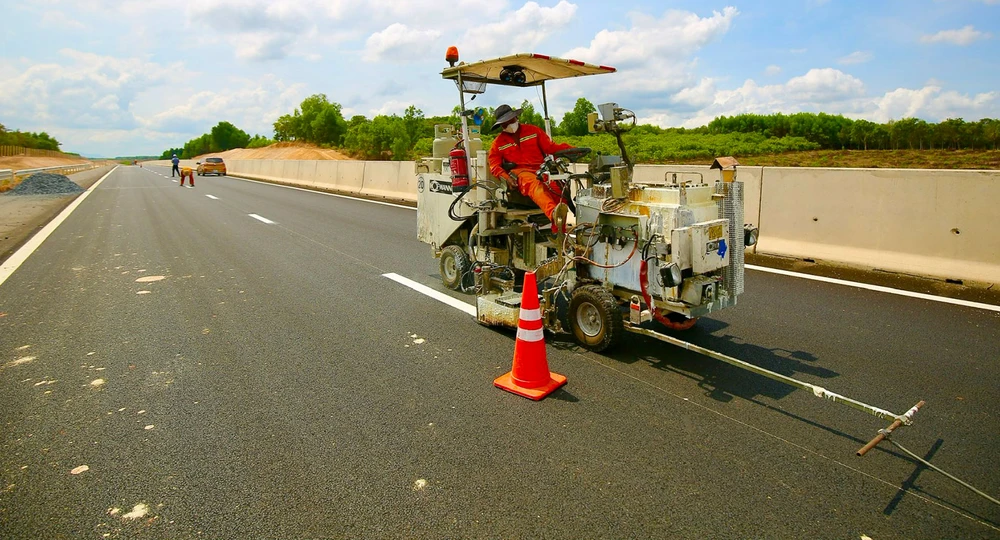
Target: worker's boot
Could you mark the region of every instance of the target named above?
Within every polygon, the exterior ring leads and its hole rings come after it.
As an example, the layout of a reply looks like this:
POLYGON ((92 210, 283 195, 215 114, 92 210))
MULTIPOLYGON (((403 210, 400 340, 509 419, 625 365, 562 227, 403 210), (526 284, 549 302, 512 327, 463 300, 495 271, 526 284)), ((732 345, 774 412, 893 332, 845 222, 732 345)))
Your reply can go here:
POLYGON ((560 203, 553 209, 552 216, 552 232, 558 234, 566 234, 566 224, 569 207, 564 203, 560 203))

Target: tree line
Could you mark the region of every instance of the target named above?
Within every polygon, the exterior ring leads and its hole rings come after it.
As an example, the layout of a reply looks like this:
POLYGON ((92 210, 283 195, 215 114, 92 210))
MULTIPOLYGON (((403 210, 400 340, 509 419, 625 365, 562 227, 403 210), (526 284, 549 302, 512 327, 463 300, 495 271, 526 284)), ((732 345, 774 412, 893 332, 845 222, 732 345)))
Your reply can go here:
MULTIPOLYGON (((767 114, 746 114, 717 117, 706 126, 690 129, 639 125, 628 134, 627 143, 638 146, 636 161, 727 155, 754 155, 799 150, 997 149, 1000 145, 1000 120, 986 118, 976 122, 966 122, 960 118, 948 119, 936 124, 913 118, 907 118, 882 124, 822 113, 767 114)), ((274 123, 274 140, 258 135, 252 137, 228 122, 221 122, 208 133, 190 141, 181 148, 165 150, 164 159, 176 152, 180 157, 189 157, 236 148, 255 148, 286 141, 305 142, 328 148, 337 148, 360 160, 410 160, 431 154, 435 124, 460 125, 462 112, 456 106, 448 116, 425 117, 421 110, 411 104, 402 115, 377 115, 370 119, 360 114, 344 119, 342 106, 321 93, 306 97, 292 113, 280 116, 274 123)), ((587 115, 597 110, 586 98, 579 98, 572 110, 565 113, 560 121, 552 120, 552 135, 570 143, 587 142, 589 147, 608 146, 607 135, 588 136, 587 115)), ((495 136, 490 130, 495 120, 495 109, 491 107, 464 111, 470 126, 478 126, 484 149, 488 148, 495 136)), ((529 101, 523 101, 520 122, 544 128, 544 119, 529 101)))
POLYGON ((730 117, 724 116, 718 117, 708 124, 707 131, 714 134, 737 133, 758 133, 768 137, 782 138, 788 136, 801 137, 819 145, 821 149, 896 150, 906 149, 915 150, 933 149, 954 150, 964 149, 995 150, 1000 146, 1000 120, 987 118, 974 122, 967 122, 960 118, 947 119, 937 124, 914 118, 906 118, 881 124, 865 120, 854 120, 838 115, 806 113, 786 114, 777 113, 769 115, 743 114, 730 117))
POLYGON ((210 153, 215 153, 238 148, 253 148, 264 147, 274 144, 274 140, 258 135, 251 136, 228 121, 222 121, 212 128, 210 132, 190 140, 179 148, 169 148, 161 154, 160 159, 168 159, 175 155, 182 159, 188 159, 210 153))
POLYGON ((10 131, 2 124, 0 124, 0 145, 9 146, 18 146, 28 148, 55 151, 60 151, 61 143, 43 131, 38 133, 28 132, 22 132, 18 130, 10 131))

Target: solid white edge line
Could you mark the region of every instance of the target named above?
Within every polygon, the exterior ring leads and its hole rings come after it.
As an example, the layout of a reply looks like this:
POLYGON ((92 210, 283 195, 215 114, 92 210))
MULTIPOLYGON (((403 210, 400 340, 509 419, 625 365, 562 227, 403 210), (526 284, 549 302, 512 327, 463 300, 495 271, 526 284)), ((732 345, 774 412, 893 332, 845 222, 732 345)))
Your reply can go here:
POLYGON ((251 217, 264 223, 269 224, 274 224, 275 222, 263 217, 256 214, 247 214, 251 217))
POLYGON ((839 285, 852 287, 932 301, 991 311, 1000 312, 1000 306, 962 300, 921 293, 902 290, 881 286, 806 274, 798 273, 790 271, 752 265, 744 265, 747 269, 805 279, 839 285))
POLYGON ((104 180, 118 168, 117 164, 112 170, 107 173, 88 189, 80 195, 55 218, 46 225, 16 252, 0 265, 0 286, 4 283, 19 267, 55 230, 93 191, 97 189, 104 180))
POLYGON ((476 307, 439 292, 419 283, 413 281, 394 273, 387 273, 382 276, 408 287, 418 292, 464 312, 474 317, 476 316, 476 307))
POLYGON ((407 209, 416 210, 414 207, 356 197, 351 196, 320 191, 288 185, 260 181, 233 175, 228 175, 227 178, 237 179, 243 181, 251 182, 302 191, 329 196, 348 199, 375 204, 407 209))

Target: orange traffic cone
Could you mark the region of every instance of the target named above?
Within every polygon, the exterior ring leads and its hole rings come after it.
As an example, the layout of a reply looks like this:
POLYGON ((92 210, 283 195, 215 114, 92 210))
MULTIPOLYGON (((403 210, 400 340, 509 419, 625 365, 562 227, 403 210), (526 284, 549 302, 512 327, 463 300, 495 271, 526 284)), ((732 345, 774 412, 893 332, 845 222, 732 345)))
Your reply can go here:
POLYGON ((540 310, 535 273, 530 272, 525 274, 517 336, 515 345, 512 371, 496 379, 493 384, 500 388, 533 400, 540 400, 567 382, 566 376, 550 372, 547 363, 543 326, 540 310))

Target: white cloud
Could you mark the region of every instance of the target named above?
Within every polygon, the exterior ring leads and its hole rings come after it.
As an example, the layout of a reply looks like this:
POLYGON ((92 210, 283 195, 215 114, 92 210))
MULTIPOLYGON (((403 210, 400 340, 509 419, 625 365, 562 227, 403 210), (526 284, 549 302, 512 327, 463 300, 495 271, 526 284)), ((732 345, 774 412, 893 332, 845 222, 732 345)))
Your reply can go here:
POLYGON ((185 89, 187 96, 183 101, 141 120, 143 127, 153 131, 183 134, 192 137, 206 132, 221 120, 229 121, 252 135, 258 132, 269 136, 273 131, 273 123, 280 115, 292 113, 306 96, 306 89, 302 84, 288 85, 273 76, 266 76, 259 80, 235 80, 230 88, 196 91, 185 89))
POLYGON ((577 6, 564 0, 560 0, 554 7, 543 7, 533 1, 525 3, 519 10, 497 17, 497 22, 472 24, 458 43, 459 49, 472 54, 466 57, 487 58, 520 52, 531 51, 551 34, 569 23, 576 14, 577 6))
POLYGON ((872 53, 867 51, 856 51, 848 55, 838 59, 838 63, 845 65, 862 64, 871 61, 873 57, 872 53))
POLYGON ((435 48, 439 48, 437 42, 442 32, 435 30, 418 30, 411 28, 404 24, 394 23, 382 31, 372 34, 366 41, 364 60, 371 62, 377 62, 381 61, 399 63, 416 60, 429 56, 435 48))
POLYGON ((956 117, 975 119, 986 117, 996 117, 1000 111, 1000 92, 994 91, 970 96, 953 91, 943 91, 940 86, 929 85, 917 90, 900 88, 887 93, 882 97, 874 99, 870 108, 865 115, 869 119, 880 122, 909 117, 923 118, 935 121, 956 117))
POLYGON ((687 106, 694 110, 699 110, 713 103, 715 95, 717 92, 714 80, 709 78, 704 78, 695 86, 683 89, 678 92, 671 98, 671 102, 676 105, 687 106))
POLYGON ((586 94, 588 98, 626 103, 643 101, 649 104, 648 109, 680 105, 688 107, 704 100, 703 94, 707 83, 696 75, 697 59, 693 56, 709 43, 719 39, 729 31, 739 12, 735 7, 726 7, 720 12, 714 10, 710 16, 702 17, 692 12, 669 10, 660 19, 641 13, 630 13, 631 26, 625 29, 600 31, 587 47, 574 48, 561 56, 614 67, 619 70, 612 85, 607 80, 583 80, 570 95, 556 94, 571 108, 576 98, 586 94))
POLYGON ((86 25, 77 20, 72 18, 60 11, 51 10, 47 10, 43 12, 40 23, 42 27, 47 28, 80 30, 86 28, 86 25))
POLYGON ((775 65, 769 65, 765 70, 765 74, 770 76, 779 75, 782 71, 782 67, 775 65))
POLYGON ((49 125, 55 123, 70 127, 90 127, 99 121, 107 127, 133 127, 137 122, 129 109, 131 103, 139 93, 167 83, 171 74, 185 75, 179 65, 163 65, 132 58, 121 59, 68 49, 60 51, 65 61, 59 64, 33 64, 8 79, 0 87, 0 116, 25 125, 49 125))
POLYGON ((924 35, 919 39, 923 43, 944 43, 962 46, 966 46, 978 40, 988 39, 992 37, 991 33, 986 33, 976 30, 972 25, 968 25, 960 29, 950 30, 944 30, 932 35, 924 35))
POLYGON ((674 10, 669 11, 660 19, 651 18, 644 14, 632 14, 632 27, 627 30, 601 30, 592 41, 589 47, 572 49, 566 56, 596 63, 610 64, 624 68, 638 66, 657 59, 680 60, 692 55, 707 44, 728 32, 734 19, 739 13, 735 7, 726 7, 723 12, 713 11, 712 17, 700 18, 696 13, 674 10))
POLYGON ((652 123, 665 127, 680 126, 691 128, 705 125, 718 116, 748 113, 764 114, 806 112, 823 112, 870 120, 881 123, 907 117, 914 117, 936 122, 949 118, 961 117, 971 121, 1000 116, 1000 90, 972 95, 943 90, 939 83, 931 82, 919 89, 900 88, 878 96, 867 95, 861 81, 834 69, 812 69, 803 76, 791 78, 786 84, 761 86, 749 79, 740 88, 715 90, 706 81, 677 93, 675 99, 677 106, 641 111, 639 122, 652 123), (703 105, 695 110, 685 109, 684 105, 703 105))

